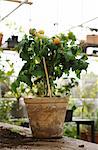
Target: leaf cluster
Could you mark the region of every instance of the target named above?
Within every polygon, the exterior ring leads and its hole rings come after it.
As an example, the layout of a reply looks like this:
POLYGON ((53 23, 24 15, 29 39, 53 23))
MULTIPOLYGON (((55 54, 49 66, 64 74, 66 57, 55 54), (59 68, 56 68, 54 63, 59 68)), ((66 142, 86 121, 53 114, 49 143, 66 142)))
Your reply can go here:
POLYGON ((30 29, 30 34, 24 36, 17 46, 17 50, 19 53, 21 59, 25 62, 21 70, 20 71, 16 81, 12 84, 12 87, 15 91, 18 86, 19 88, 20 82, 26 83, 31 89, 33 93, 33 88, 36 87, 36 91, 35 94, 38 95, 43 96, 47 96, 48 93, 46 76, 43 63, 43 57, 45 58, 49 79, 50 85, 52 92, 53 95, 55 95, 55 90, 57 86, 54 82, 55 80, 60 78, 65 75, 67 77, 66 78, 70 76, 70 72, 74 72, 76 76, 74 79, 71 79, 69 84, 67 85, 63 85, 63 92, 68 93, 66 94, 70 93, 71 88, 75 86, 77 82, 76 79, 79 78, 82 70, 87 70, 88 65, 87 61, 87 57, 86 54, 82 53, 82 49, 80 47, 76 42, 76 38, 74 34, 70 32, 66 35, 62 33, 51 37, 48 37, 39 31, 37 33, 36 29, 30 29))

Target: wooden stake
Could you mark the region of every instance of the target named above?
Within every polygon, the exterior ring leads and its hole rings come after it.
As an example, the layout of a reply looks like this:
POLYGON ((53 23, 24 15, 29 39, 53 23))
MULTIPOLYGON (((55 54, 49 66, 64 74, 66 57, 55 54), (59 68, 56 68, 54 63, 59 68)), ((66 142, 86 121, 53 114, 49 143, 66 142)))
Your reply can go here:
POLYGON ((45 60, 45 57, 43 57, 44 70, 45 70, 46 77, 48 89, 48 93, 51 99, 52 95, 50 85, 49 80, 48 73, 45 60))

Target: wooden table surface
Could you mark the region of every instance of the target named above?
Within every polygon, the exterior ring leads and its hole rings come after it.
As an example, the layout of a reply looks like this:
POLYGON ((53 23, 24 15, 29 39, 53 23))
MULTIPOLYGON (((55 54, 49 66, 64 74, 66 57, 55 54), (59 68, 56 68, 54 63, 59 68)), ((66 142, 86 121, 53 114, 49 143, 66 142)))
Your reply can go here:
POLYGON ((97 144, 88 142, 81 140, 65 137, 64 137, 60 139, 51 139, 41 140, 33 139, 31 134, 31 130, 27 128, 19 127, 6 124, 4 124, 0 123, 0 150, 9 150, 7 149, 16 150, 98 150, 98 146, 97 144))

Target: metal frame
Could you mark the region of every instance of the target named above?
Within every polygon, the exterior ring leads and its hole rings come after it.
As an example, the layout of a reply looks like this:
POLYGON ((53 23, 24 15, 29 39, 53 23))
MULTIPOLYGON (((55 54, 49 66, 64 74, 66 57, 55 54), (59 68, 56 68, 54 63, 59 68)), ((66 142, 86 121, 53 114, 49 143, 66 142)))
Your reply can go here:
MULTIPOLYGON (((20 0, 7 0, 5 1, 13 2, 22 3, 22 1, 20 0)), ((29 4, 31 5, 33 3, 32 0, 26 0, 29 1, 24 3, 29 4)))

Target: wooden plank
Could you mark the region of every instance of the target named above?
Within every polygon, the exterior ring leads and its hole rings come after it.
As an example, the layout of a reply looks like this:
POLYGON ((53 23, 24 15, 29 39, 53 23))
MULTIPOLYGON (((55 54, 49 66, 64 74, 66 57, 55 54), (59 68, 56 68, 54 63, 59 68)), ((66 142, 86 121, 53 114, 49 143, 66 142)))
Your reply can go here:
MULTIPOLYGON (((18 0, 4 0, 6 1, 13 2, 22 3, 24 1, 18 0)), ((29 4, 31 5, 33 3, 32 0, 27 0, 29 1, 24 3, 29 4)))
POLYGON ((81 140, 76 139, 67 137, 64 137, 60 139, 36 139, 32 138, 32 136, 31 129, 29 128, 20 127, 15 125, 11 125, 6 123, 0 123, 0 150, 8 149, 19 150, 98 150, 98 144, 88 142, 81 140))
POLYGON ((4 98, 0 97, 0 101, 17 101, 17 99, 12 97, 6 97, 4 98))
POLYGON ((3 51, 6 51, 4 50, 9 51, 16 51, 17 52, 15 48, 7 48, 9 47, 3 48, 2 46, 3 51))

